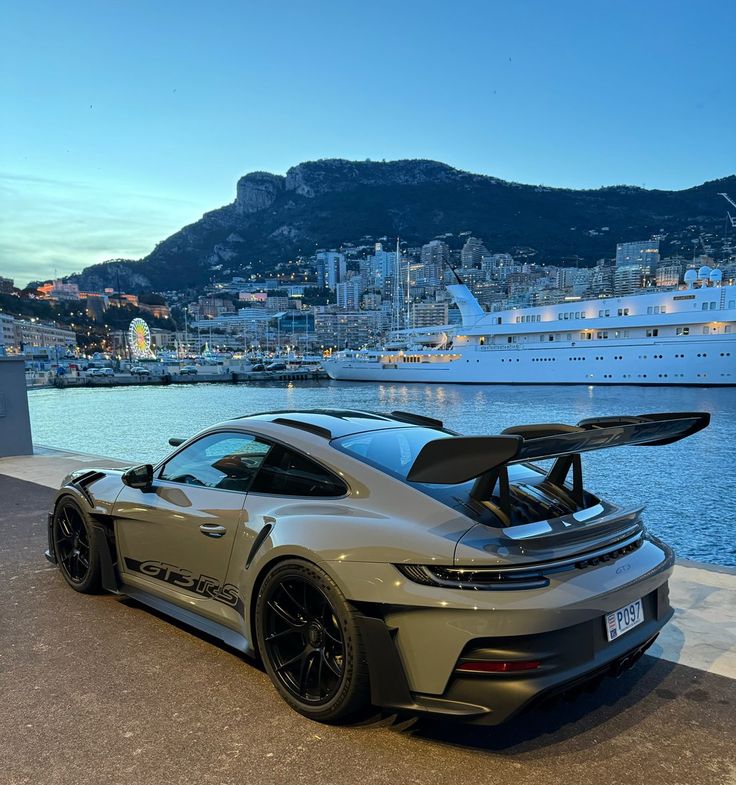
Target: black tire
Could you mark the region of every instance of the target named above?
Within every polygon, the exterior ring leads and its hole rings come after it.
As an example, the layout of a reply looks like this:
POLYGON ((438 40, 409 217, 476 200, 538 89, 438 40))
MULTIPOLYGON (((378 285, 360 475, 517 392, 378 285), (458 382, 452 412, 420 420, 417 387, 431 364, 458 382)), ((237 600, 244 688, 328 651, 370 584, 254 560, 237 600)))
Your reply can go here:
POLYGON ((357 718, 371 704, 367 661, 356 618, 357 612, 349 604, 333 580, 323 571, 311 563, 295 559, 279 563, 267 575, 260 587, 256 602, 255 622, 258 647, 267 672, 280 694, 289 705, 304 716, 319 722, 335 723, 357 718))
POLYGON ((74 590, 84 593, 99 593, 101 589, 101 569, 90 522, 78 504, 70 497, 65 497, 56 505, 52 525, 52 531, 54 550, 60 570, 65 580, 74 590))

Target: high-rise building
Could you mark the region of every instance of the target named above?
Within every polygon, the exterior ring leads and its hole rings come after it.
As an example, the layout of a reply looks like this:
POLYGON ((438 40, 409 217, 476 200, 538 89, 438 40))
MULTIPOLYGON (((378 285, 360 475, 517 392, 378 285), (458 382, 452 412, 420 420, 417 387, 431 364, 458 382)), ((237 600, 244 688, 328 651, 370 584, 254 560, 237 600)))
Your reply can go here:
POLYGON ((0 276, 0 293, 5 294, 11 294, 13 290, 14 286, 14 280, 6 277, 0 276))
POLYGON ((369 267, 374 284, 380 288, 388 279, 393 277, 396 266, 396 255, 395 251, 385 251, 381 243, 376 243, 375 247, 374 254, 368 257, 369 267))
POLYGON ((317 282, 318 286, 325 286, 334 291, 336 288, 337 284, 345 280, 347 271, 346 262, 346 258, 344 254, 333 250, 334 251, 318 251, 315 257, 315 265, 317 272, 317 282))
POLYGON ((338 307, 342 309, 355 310, 359 309, 361 300, 361 296, 365 288, 362 276, 356 275, 346 281, 337 284, 336 290, 338 307))
POLYGON ((617 296, 630 295, 642 286, 646 274, 646 270, 642 264, 633 265, 617 266, 614 271, 613 278, 613 284, 614 294, 617 296))
POLYGON ((439 240, 433 240, 421 247, 420 259, 423 270, 420 277, 426 286, 437 286, 442 279, 442 275, 445 268, 449 263, 450 257, 450 249, 446 242, 439 240))
POLYGON ((487 256, 489 253, 482 240, 471 236, 466 241, 461 251, 461 263, 462 267, 471 267, 480 266, 481 260, 483 256, 487 256))
POLYGON ((506 280, 509 275, 522 271, 522 265, 516 262, 510 254, 505 253, 491 255, 485 254, 481 257, 480 267, 486 274, 487 280, 506 280))
POLYGON ((435 302, 421 302, 412 304, 411 321, 411 326, 415 328, 423 328, 444 325, 448 323, 448 304, 445 302, 441 303, 435 302))
POLYGON ((659 239, 654 240, 640 241, 621 243, 617 244, 616 251, 616 266, 622 266, 641 265, 646 271, 651 272, 655 270, 659 263, 660 254, 659 249, 659 239))

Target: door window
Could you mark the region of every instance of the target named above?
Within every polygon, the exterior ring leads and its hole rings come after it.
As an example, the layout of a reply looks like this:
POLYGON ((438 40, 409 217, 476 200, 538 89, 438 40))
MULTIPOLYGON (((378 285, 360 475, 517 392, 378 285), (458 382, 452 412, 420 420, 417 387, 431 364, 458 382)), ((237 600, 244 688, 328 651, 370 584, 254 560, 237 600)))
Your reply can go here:
POLYGON ((254 492, 286 496, 314 496, 329 497, 342 496, 347 493, 347 487, 341 480, 315 462, 303 455, 280 445, 275 445, 263 464, 250 490, 254 492))
POLYGON ((223 432, 203 437, 181 451, 165 464, 160 473, 160 479, 172 482, 240 492, 247 492, 255 476, 271 449, 271 445, 260 441, 252 435, 228 432, 223 432))

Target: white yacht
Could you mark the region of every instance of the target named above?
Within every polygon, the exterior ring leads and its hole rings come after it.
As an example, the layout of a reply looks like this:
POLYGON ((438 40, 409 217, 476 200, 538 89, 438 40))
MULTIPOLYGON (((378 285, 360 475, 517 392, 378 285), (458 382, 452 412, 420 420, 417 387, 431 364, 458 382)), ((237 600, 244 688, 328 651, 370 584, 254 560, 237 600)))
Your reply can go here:
POLYGON ((465 284, 447 286, 460 311, 462 323, 421 330, 405 331, 405 349, 369 349, 337 352, 322 363, 331 379, 360 381, 437 383, 520 384, 736 385, 736 285, 721 285, 720 270, 706 276, 702 270, 697 281, 688 276, 689 288, 600 299, 577 300, 555 305, 485 312, 465 284))

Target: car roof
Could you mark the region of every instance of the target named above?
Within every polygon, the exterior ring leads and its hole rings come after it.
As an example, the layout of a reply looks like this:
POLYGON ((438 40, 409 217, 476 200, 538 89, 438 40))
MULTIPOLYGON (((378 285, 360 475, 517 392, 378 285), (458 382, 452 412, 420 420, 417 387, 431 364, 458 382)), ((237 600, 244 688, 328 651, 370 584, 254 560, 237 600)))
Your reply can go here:
POLYGON ((337 438, 351 434, 383 429, 418 426, 440 428, 444 427, 440 421, 405 412, 393 412, 389 415, 359 410, 339 409, 305 409, 303 410, 279 410, 243 416, 237 419, 240 424, 246 421, 271 422, 281 425, 289 426, 313 433, 328 439, 337 438))

